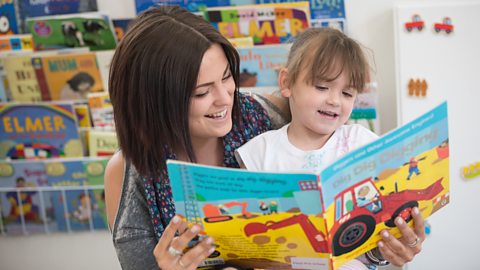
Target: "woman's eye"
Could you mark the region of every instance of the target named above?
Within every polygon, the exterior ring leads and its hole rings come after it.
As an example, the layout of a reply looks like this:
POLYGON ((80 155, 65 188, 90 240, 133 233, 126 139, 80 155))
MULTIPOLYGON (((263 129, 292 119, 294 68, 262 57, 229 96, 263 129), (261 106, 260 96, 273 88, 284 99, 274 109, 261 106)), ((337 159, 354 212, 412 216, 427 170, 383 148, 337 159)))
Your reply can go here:
POLYGON ((229 73, 223 78, 221 79, 224 81, 230 78, 231 77, 232 77, 231 73, 229 73))
POLYGON ((206 96, 208 93, 208 91, 204 92, 198 93, 193 94, 195 95, 193 96, 198 98, 206 96))

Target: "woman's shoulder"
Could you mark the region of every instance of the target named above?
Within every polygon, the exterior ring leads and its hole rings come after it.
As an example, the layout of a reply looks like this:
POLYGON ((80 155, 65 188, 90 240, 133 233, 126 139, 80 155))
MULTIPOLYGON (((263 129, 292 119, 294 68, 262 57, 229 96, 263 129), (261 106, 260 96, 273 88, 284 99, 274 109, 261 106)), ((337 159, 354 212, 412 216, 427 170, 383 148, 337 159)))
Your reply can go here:
POLYGON ((255 136, 264 132, 272 129, 270 117, 264 108, 250 95, 242 93, 239 93, 240 112, 241 122, 243 126, 240 130, 247 135, 251 135, 255 136))

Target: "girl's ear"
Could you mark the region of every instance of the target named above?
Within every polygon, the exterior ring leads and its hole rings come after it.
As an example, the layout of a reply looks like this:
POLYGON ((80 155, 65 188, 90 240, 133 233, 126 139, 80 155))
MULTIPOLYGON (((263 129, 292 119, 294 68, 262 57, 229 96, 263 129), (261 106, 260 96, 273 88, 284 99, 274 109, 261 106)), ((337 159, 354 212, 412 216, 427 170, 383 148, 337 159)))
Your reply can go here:
POLYGON ((278 84, 280 88, 280 91, 283 97, 288 98, 291 96, 291 92, 289 87, 288 84, 287 78, 288 74, 288 69, 286 68, 282 68, 279 72, 278 80, 278 84))

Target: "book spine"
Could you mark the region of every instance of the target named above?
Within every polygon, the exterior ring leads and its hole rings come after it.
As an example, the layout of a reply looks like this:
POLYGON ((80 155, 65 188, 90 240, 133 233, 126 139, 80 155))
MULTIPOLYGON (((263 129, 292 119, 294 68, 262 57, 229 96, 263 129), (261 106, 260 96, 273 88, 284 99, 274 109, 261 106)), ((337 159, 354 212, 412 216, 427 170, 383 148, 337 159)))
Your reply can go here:
POLYGON ((187 166, 181 165, 180 170, 184 194, 185 214, 186 219, 189 224, 203 224, 201 219, 201 215, 196 198, 194 186, 192 182, 191 174, 187 166))
POLYGON ((42 66, 42 62, 41 58, 32 58, 32 63, 38 83, 40 89, 41 97, 43 101, 50 101, 51 97, 46 79, 46 77, 42 66))

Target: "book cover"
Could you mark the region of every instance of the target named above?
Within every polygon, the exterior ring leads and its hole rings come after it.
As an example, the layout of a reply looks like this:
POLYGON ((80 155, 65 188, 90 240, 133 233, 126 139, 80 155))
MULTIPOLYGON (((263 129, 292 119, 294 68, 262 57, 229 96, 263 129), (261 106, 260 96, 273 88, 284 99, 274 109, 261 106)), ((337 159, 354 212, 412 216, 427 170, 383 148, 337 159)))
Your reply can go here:
POLYGON ((257 5, 251 5, 224 7, 210 7, 203 11, 204 18, 211 23, 223 35, 227 38, 253 37, 254 43, 256 45, 285 43, 310 26, 310 14, 308 2, 300 2, 296 3, 267 4, 257 5))
MULTIPOLYGON (((51 100, 86 100, 88 93, 104 91, 100 71, 97 64, 95 53, 83 53, 79 54, 67 54, 51 55, 39 57, 34 57, 32 60, 38 78, 44 77, 45 84, 48 88, 49 96, 51 100), (44 74, 39 76, 40 72, 44 74)), ((44 87, 39 78, 39 84, 44 87)))
POLYGON ((14 1, 12 0, 7 0, 5 1, 1 1, 0 4, 0 36, 5 35, 10 35, 19 34, 18 30, 17 15, 14 1))
POLYGON ((290 44, 277 44, 273 45, 256 46, 245 48, 237 48, 240 58, 240 87, 256 87, 277 86, 278 76, 279 70, 286 65, 290 44))
POLYGON ((92 120, 94 128, 105 130, 113 130, 115 126, 114 122, 113 113, 113 107, 110 100, 108 92, 101 92, 99 93, 92 93, 88 94, 88 102, 92 120))
POLYGON ((102 216, 99 211, 95 195, 92 189, 88 188, 87 175, 84 166, 83 160, 78 159, 59 159, 55 160, 45 160, 45 168, 49 181, 49 185, 58 189, 58 191, 52 191, 51 193, 55 219, 59 231, 79 231, 99 229, 104 229, 105 225, 102 216))
POLYGON ((175 161, 167 162, 177 213, 183 216, 188 222, 201 224, 205 234, 213 236, 217 245, 216 250, 203 265, 221 264, 227 262, 236 266, 248 268, 287 269, 336 269, 346 262, 375 247, 380 239, 379 232, 388 227, 395 237, 401 236, 392 221, 400 215, 411 225, 413 207, 418 206, 424 219, 449 203, 449 158, 447 104, 443 103, 415 120, 383 136, 375 141, 345 155, 318 174, 296 173, 254 172, 244 170, 213 167, 175 161))
POLYGON ((9 97, 10 93, 8 85, 8 81, 6 75, 6 71, 4 67, 4 59, 6 58, 0 57, 0 103, 9 101, 10 98, 9 97))
POLYGON ((23 101, 30 102, 41 101, 42 97, 40 89, 32 63, 31 58, 33 57, 30 55, 25 55, 21 56, 10 56, 4 59, 4 67, 6 71, 6 76, 8 80, 11 94, 12 101, 17 101, 21 102, 23 101))
POLYGON ((94 157, 108 156, 112 156, 118 149, 118 142, 115 131, 94 130, 90 130, 88 134, 88 140, 89 156, 94 157))
POLYGON ((129 18, 127 19, 112 19, 112 21, 115 33, 117 38, 117 42, 120 42, 128 30, 130 24, 133 20, 133 18, 129 18))
POLYGON ((104 51, 99 51, 95 52, 97 60, 97 62, 101 77, 102 81, 102 85, 105 92, 108 92, 108 85, 110 69, 111 62, 113 58, 113 56, 115 52, 114 50, 106 50, 104 51))
POLYGON ((42 159, 58 157, 81 157, 83 152, 81 142, 79 137, 77 120, 72 103, 62 103, 8 104, 4 103, 0 105, 0 119, 2 123, 0 127, 0 159, 42 159))
POLYGON ((81 128, 88 128, 92 127, 89 109, 88 104, 84 103, 75 103, 74 106, 75 113, 78 121, 78 126, 81 128))
POLYGON ((157 4, 170 5, 177 5, 182 7, 186 9, 191 12, 196 12, 208 7, 226 6, 230 6, 234 0, 230 1, 231 0, 192 0, 188 1, 182 0, 135 0, 135 5, 137 14, 147 9, 152 6, 157 4))
POLYGON ((41 161, 12 161, 10 162, 0 161, 0 214, 3 227, 2 232, 7 235, 18 235, 25 234, 42 233, 55 231, 55 227, 52 204, 47 192, 37 189, 39 187, 44 187, 48 186, 48 180, 44 165, 41 161))
POLYGON ((15 35, 3 35, 5 36, 0 35, 0 52, 10 52, 25 51, 29 51, 29 52, 33 51, 33 39, 31 34, 19 34, 15 35))
POLYGON ((95 198, 97 209, 104 223, 104 228, 108 230, 108 222, 106 213, 105 202, 105 193, 103 188, 104 184, 104 174, 106 166, 108 162, 108 158, 102 158, 94 159, 91 158, 84 160, 83 164, 87 175, 87 181, 88 185, 96 187, 92 190, 95 198))
MULTIPOLYGON (((344 0, 309 0, 311 15, 311 19, 339 19, 337 18, 345 19, 345 7, 344 0)), ((301 0, 256 0, 256 4, 277 3, 282 3, 301 2, 301 0)))
POLYGON ((104 50, 108 50, 115 49, 116 43, 116 39, 111 21, 107 16, 97 13, 76 13, 78 14, 48 16, 32 18, 27 18, 26 23, 29 31, 32 35, 35 46, 35 50, 45 50, 80 47, 88 47, 91 51, 104 50))

